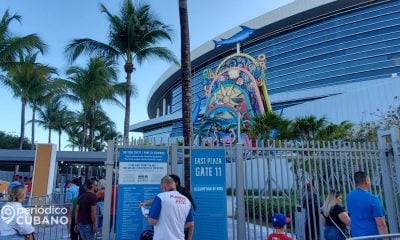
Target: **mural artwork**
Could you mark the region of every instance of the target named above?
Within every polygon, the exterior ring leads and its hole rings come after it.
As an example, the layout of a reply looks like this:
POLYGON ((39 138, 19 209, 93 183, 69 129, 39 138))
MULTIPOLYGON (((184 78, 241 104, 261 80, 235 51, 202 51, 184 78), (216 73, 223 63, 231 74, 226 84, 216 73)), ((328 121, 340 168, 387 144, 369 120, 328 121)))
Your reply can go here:
POLYGON ((196 144, 203 144, 211 146, 216 146, 233 144, 241 142, 250 147, 251 141, 247 134, 253 116, 260 115, 267 111, 271 111, 271 107, 267 91, 266 82, 266 58, 265 54, 261 54, 254 58, 248 54, 238 53, 228 57, 221 62, 215 71, 208 69, 203 72, 204 82, 204 93, 205 97, 199 99, 194 109, 193 119, 196 144), (206 99, 205 111, 200 120, 198 116, 200 111, 200 106, 202 99, 206 99))

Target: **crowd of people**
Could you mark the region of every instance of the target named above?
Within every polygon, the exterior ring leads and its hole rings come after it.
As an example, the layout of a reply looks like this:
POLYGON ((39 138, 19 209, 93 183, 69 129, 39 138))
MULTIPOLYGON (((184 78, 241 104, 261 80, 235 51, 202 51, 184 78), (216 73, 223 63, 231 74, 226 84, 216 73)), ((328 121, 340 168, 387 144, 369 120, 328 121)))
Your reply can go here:
POLYGON ((71 180, 67 180, 65 184, 66 191, 65 192, 65 203, 69 210, 70 215, 69 228, 71 240, 76 240, 80 239, 85 240, 90 240, 95 239, 96 234, 100 235, 101 234, 104 209, 105 179, 100 177, 99 179, 95 178, 87 179, 82 183, 80 178, 74 178, 71 180))
MULTIPOLYGON (((319 206, 318 196, 312 184, 307 184, 302 203, 306 213, 305 240, 320 239, 319 232, 320 222, 324 226, 323 237, 327 240, 340 240, 355 237, 388 234, 383 206, 379 198, 371 193, 371 180, 366 172, 360 171, 354 174, 355 189, 346 195, 347 212, 343 205, 343 193, 338 190, 330 190, 323 204, 319 206)), ((195 202, 190 192, 181 186, 179 177, 175 175, 169 175, 162 178, 160 184, 161 192, 153 198, 139 203, 140 207, 151 206, 148 216, 148 223, 154 226, 154 235, 150 237, 155 240, 170 239, 184 239, 189 240, 193 238, 195 202)), ((82 183, 80 177, 65 181, 65 204, 69 208, 70 218, 69 225, 71 239, 94 240, 97 232, 101 232, 104 211, 105 179, 88 178, 82 183)), ((20 183, 20 176, 16 176, 9 186, 8 193, 8 202, 3 206, 11 211, 1 211, 0 222, 0 239, 15 240, 26 239, 26 236, 34 236, 35 229, 30 222, 17 222, 15 216, 11 217, 7 215, 11 213, 30 214, 26 211, 19 211, 30 187, 29 179, 23 179, 20 183)), ((292 239, 286 234, 286 225, 290 222, 290 218, 281 213, 275 213, 272 218, 272 224, 275 230, 266 240, 288 240, 292 239)), ((26 218, 31 216, 20 216, 26 218)))
MULTIPOLYGON (((196 207, 192 195, 185 188, 181 186, 180 179, 177 175, 170 175, 162 178, 160 183, 161 193, 157 195, 152 199, 139 203, 140 206, 151 206, 148 216, 148 220, 149 224, 154 225, 154 231, 149 232, 144 232, 142 239, 146 239, 146 234, 152 239, 182 239, 191 240, 193 237, 194 217, 194 211, 196 207)), ((105 180, 92 178, 87 180, 81 184, 79 177, 66 181, 65 186, 66 190, 65 199, 66 206, 70 209, 70 225, 69 227, 71 239, 94 240, 97 234, 101 234, 101 230, 104 210, 105 184, 105 180)), ((111 220, 115 212, 112 207, 111 212, 111 220)))
MULTIPOLYGON (((319 235, 319 227, 321 222, 324 227, 323 239, 328 240, 343 240, 352 237, 358 237, 380 235, 388 234, 388 230, 385 218, 385 215, 382 203, 379 198, 370 192, 371 186, 371 180, 367 173, 362 171, 358 171, 354 175, 355 189, 348 194, 346 198, 347 212, 343 205, 343 193, 338 190, 331 190, 327 195, 326 199, 321 207, 319 205, 319 199, 314 188, 311 183, 306 185, 306 192, 303 198, 303 207, 306 213, 305 226, 305 240, 316 240, 322 239, 319 235)), ((267 240, 290 240, 291 238, 286 235, 285 227, 289 220, 282 214, 275 214, 273 217, 273 227, 277 230, 269 236, 267 240)))
POLYGON ((10 182, 8 186, 8 190, 9 190, 16 186, 22 185, 26 187, 26 190, 28 194, 31 192, 32 188, 32 177, 30 177, 19 175, 18 174, 14 176, 12 181, 10 182))

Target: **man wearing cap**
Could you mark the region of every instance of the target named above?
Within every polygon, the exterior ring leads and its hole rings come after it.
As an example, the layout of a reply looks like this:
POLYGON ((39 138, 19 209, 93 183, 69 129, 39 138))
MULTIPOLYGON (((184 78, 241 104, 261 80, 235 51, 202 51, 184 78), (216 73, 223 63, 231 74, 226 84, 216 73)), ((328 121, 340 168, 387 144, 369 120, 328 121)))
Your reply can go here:
POLYGON ((291 219, 285 216, 285 215, 281 213, 277 213, 273 215, 272 220, 272 224, 275 230, 275 232, 269 235, 267 239, 268 240, 292 240, 292 238, 288 237, 285 232, 287 223, 290 223, 291 219))
POLYGON ((13 181, 9 183, 8 188, 8 192, 10 192, 12 188, 16 186, 20 186, 21 184, 19 181, 19 177, 17 174, 13 179, 13 181))

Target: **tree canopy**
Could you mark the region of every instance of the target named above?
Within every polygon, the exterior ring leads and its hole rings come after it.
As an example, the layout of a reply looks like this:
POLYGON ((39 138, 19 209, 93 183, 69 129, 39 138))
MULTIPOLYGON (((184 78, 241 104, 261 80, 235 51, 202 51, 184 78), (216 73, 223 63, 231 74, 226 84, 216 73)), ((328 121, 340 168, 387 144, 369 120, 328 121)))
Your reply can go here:
MULTIPOLYGON (((19 136, 4 132, 5 131, 0 131, 0 149, 19 149, 20 143, 20 138, 19 136)), ((27 138, 24 138, 23 145, 23 149, 31 149, 31 144, 27 138)))

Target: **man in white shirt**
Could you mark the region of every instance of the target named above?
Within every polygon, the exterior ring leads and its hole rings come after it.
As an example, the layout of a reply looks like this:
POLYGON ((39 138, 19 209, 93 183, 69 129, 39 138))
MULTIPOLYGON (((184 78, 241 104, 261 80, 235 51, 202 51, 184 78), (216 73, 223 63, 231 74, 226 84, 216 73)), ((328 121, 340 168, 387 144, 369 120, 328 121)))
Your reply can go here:
POLYGON ((193 228, 194 226, 193 209, 189 200, 183 195, 176 191, 176 186, 174 180, 168 176, 164 176, 161 181, 161 188, 163 192, 156 196, 151 206, 148 222, 154 226, 154 235, 153 240, 185 240, 184 228, 193 228))

